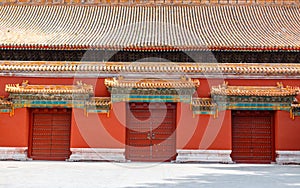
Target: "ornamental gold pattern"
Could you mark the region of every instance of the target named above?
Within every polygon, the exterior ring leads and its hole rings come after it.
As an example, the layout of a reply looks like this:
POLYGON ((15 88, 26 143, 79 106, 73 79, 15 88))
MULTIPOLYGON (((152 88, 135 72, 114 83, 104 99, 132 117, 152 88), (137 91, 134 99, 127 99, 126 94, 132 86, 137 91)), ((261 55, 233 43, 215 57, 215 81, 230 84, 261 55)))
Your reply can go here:
POLYGON ((0 73, 42 73, 56 74, 63 73, 70 74, 101 73, 105 74, 109 73, 113 74, 124 73, 155 73, 159 74, 166 73, 183 73, 193 75, 193 74, 202 75, 233 75, 249 75, 272 76, 295 76, 300 75, 300 64, 286 64, 282 63, 278 64, 254 63, 202 63, 198 62, 192 63, 168 63, 152 62, 142 63, 120 62, 73 62, 51 61, 47 62, 37 61, 0 61, 0 73))
POLYGON ((296 96, 299 92, 300 91, 299 87, 294 87, 288 86, 284 87, 281 83, 277 83, 277 86, 229 86, 227 82, 223 84, 218 86, 213 86, 211 89, 211 94, 214 95, 235 96, 258 96, 271 97, 275 97, 282 96, 280 97, 289 96, 296 96))
POLYGON ((77 82, 77 85, 29 85, 27 80, 23 81, 21 85, 19 84, 6 84, 5 91, 9 93, 18 93, 22 94, 26 93, 31 94, 36 94, 40 93, 45 94, 92 94, 93 92, 93 87, 94 86, 85 84, 80 81, 77 82))
POLYGON ((143 79, 139 80, 135 79, 111 78, 107 78, 106 80, 105 78, 105 83, 106 87, 111 88, 111 87, 126 88, 147 89, 156 89, 160 88, 173 89, 196 88, 199 87, 200 83, 198 79, 194 79, 194 80, 186 78, 176 79, 143 79))

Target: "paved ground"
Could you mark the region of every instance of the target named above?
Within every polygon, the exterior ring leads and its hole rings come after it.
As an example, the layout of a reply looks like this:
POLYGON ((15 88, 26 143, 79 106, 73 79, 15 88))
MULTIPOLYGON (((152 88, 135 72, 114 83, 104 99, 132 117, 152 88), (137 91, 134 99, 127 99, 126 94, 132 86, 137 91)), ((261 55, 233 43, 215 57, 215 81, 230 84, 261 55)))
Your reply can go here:
POLYGON ((199 188, 204 187, 220 187, 224 188, 249 187, 261 188, 269 187, 274 188, 291 187, 300 187, 300 165, 291 165, 287 166, 275 165, 261 165, 239 164, 185 164, 163 163, 117 163, 95 162, 57 162, 35 161, 24 162, 8 161, 0 161, 0 187, 7 188, 14 187, 27 188, 56 188, 81 187, 79 188, 90 187, 94 188, 99 187, 116 187, 125 188, 142 187, 147 188, 170 187, 195 187, 199 188))

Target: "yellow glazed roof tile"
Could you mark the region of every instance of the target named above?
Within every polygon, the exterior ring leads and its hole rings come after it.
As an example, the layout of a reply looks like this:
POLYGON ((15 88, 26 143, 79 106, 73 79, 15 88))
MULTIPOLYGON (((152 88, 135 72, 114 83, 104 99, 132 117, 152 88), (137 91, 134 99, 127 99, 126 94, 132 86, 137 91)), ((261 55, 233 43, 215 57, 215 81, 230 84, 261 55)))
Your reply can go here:
POLYGON ((9 93, 26 93, 33 94, 38 93, 57 94, 80 94, 93 93, 93 87, 92 85, 88 85, 81 82, 77 82, 77 85, 30 85, 29 86, 28 81, 23 81, 22 85, 18 84, 6 84, 5 91, 9 93))
POLYGON ((105 85, 108 87, 112 87, 131 88, 145 88, 149 89, 162 88, 189 88, 195 88, 199 86, 200 84, 199 80, 185 79, 187 78, 177 79, 143 79, 139 80, 131 79, 122 79, 112 78, 109 78, 105 79, 105 85))
POLYGON ((188 5, 146 5, 140 4, 124 5, 29 5, 0 5, 0 49, 29 49, 52 50, 87 50, 91 49, 116 50, 159 51, 217 50, 264 51, 280 50, 289 51, 300 51, 300 9, 298 4, 286 5, 276 4, 230 5, 210 4, 188 5))
POLYGON ((208 107, 215 107, 216 105, 214 102, 213 104, 211 98, 193 98, 192 100, 192 104, 193 106, 208 107))
POLYGON ((288 86, 284 87, 281 83, 278 83, 277 86, 230 86, 226 83, 223 84, 218 86, 213 86, 211 90, 211 94, 214 95, 238 96, 286 96, 297 95, 299 92, 299 87, 292 87, 288 86))
POLYGON ((0 61, 0 72, 36 72, 44 73, 42 72, 61 73, 84 73, 86 72, 93 73, 91 72, 104 73, 174 73, 208 74, 221 73, 219 74, 249 75, 300 75, 300 64, 279 64, 237 63, 166 63, 152 62, 142 63, 120 62, 38 62, 4 61, 0 61))
POLYGON ((86 105, 91 106, 107 106, 111 105, 111 98, 109 97, 92 97, 86 104, 86 105))

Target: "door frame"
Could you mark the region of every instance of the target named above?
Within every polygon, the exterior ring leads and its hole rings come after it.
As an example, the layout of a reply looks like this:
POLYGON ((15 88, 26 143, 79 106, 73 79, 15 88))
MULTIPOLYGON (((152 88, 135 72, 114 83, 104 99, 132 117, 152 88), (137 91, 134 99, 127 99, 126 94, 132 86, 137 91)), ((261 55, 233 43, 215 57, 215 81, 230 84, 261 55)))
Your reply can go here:
MULTIPOLYGON (((57 160, 61 161, 62 160, 67 160, 64 158, 56 158, 50 159, 46 157, 32 157, 32 151, 33 145, 32 147, 33 141, 33 130, 34 114, 37 113, 42 114, 40 113, 46 114, 48 113, 53 114, 57 113, 58 114, 69 113, 71 117, 70 122, 70 133, 69 146, 70 146, 71 142, 71 136, 72 118, 72 108, 33 108, 29 108, 29 122, 28 141, 28 148, 27 157, 34 160, 50 160, 54 161, 57 160), (37 112, 33 112, 36 110, 38 110, 37 112), (56 110, 57 110, 57 112, 53 112, 56 110), (42 110, 43 109, 43 111, 39 111, 42 110)), ((71 150, 70 150, 69 151, 69 158, 71 154, 71 150)), ((71 148, 69 147, 69 149, 71 148)))

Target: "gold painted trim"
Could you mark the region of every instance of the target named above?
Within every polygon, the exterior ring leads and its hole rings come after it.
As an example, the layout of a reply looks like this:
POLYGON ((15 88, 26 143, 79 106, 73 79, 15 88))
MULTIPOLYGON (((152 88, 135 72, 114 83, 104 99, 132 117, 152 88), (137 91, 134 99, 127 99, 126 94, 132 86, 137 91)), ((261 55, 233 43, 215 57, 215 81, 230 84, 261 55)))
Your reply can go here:
POLYGON ((0 61, 0 73, 4 72, 27 73, 31 72, 38 73, 52 73, 50 74, 59 73, 101 73, 105 74, 132 73, 174 73, 197 74, 209 75, 213 74, 232 75, 254 75, 275 76, 286 75, 295 76, 300 75, 300 64, 275 64, 245 63, 203 63, 199 62, 193 63, 176 63, 172 62, 168 63, 152 62, 143 63, 119 62, 63 62, 59 61, 55 62, 49 61, 50 62, 42 61, 0 61))

